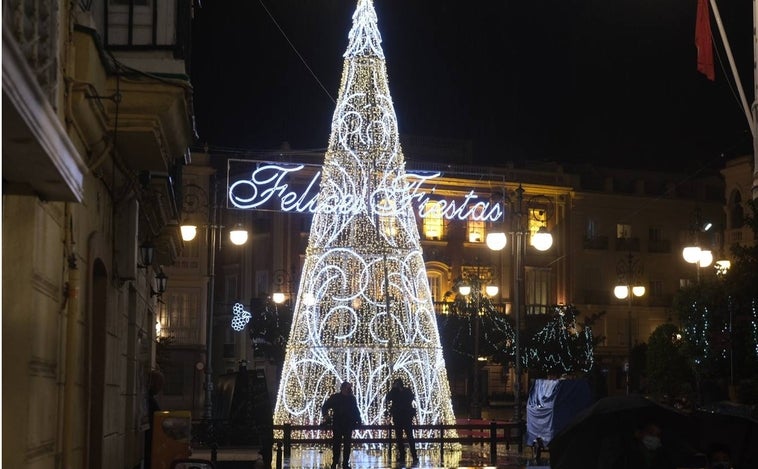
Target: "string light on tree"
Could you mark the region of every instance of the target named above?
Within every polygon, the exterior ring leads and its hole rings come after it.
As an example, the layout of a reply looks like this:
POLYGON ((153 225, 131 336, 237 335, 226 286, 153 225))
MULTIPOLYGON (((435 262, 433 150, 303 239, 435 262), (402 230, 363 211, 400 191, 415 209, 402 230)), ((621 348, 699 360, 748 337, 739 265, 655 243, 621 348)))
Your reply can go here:
MULTIPOLYGON (((322 402, 345 381, 352 381, 364 425, 383 423, 382 400, 394 378, 403 378, 418 398, 417 424, 451 424, 455 421, 442 351, 412 204, 410 185, 400 144, 395 113, 390 94, 375 11, 371 0, 359 0, 353 18, 338 97, 304 264, 293 312, 293 322, 285 357, 274 415, 274 424, 318 424, 322 402)), ((369 430, 358 432, 372 436, 369 430)))

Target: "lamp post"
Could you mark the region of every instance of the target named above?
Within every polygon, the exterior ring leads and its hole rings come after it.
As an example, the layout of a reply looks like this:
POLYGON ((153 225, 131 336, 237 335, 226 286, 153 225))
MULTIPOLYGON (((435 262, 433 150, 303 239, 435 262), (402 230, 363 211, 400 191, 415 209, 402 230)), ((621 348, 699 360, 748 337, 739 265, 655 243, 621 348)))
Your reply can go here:
POLYGON ((636 283, 639 277, 642 273, 642 267, 640 261, 629 252, 626 259, 621 259, 617 265, 617 274, 619 282, 614 288, 614 295, 619 299, 627 299, 627 358, 625 382, 626 394, 630 394, 631 380, 632 325, 632 301, 634 297, 642 297, 645 293, 645 287, 636 283))
MULTIPOLYGON (((524 204, 524 190, 521 183, 515 191, 515 201, 505 196, 506 201, 512 206, 512 232, 510 233, 514 240, 512 249, 513 259, 513 276, 515 285, 512 294, 512 309, 514 316, 514 371, 515 377, 513 385, 514 395, 514 405, 513 420, 520 422, 522 418, 521 405, 521 376, 522 372, 520 338, 522 316, 525 316, 525 289, 524 285, 525 275, 526 239, 530 235, 529 224, 524 222, 525 217, 535 205, 534 201, 541 196, 533 196, 524 204)), ((539 251, 547 251, 552 245, 553 241, 552 236, 543 224, 531 238, 532 246, 539 251)), ((507 245, 507 238, 504 233, 493 231, 487 235, 487 244, 494 250, 501 250, 507 245)), ((546 212, 545 219, 541 222, 546 222, 548 216, 546 212)))
POLYGON ((713 226, 712 222, 702 220, 700 209, 696 209, 694 213, 692 225, 690 230, 691 234, 691 243, 683 248, 682 256, 685 261, 696 265, 697 271, 697 282, 700 283, 700 269, 712 265, 714 258, 711 250, 701 248, 700 243, 700 233, 706 233, 710 231, 713 226))
POLYGON ((480 359, 479 354, 482 299, 483 295, 490 297, 494 297, 499 291, 497 285, 487 284, 482 293, 482 279, 478 272, 476 275, 470 275, 468 283, 464 283, 459 286, 459 293, 465 297, 472 295, 471 301, 474 303, 474 308, 470 309, 473 325, 473 355, 474 361, 472 387, 472 401, 470 405, 470 417, 477 419, 481 418, 481 401, 479 381, 479 363, 480 359))
MULTIPOLYGON (((202 418, 207 421, 213 419, 213 372, 212 368, 213 350, 213 324, 215 300, 215 275, 216 253, 220 248, 219 243, 219 234, 222 228, 218 206, 218 182, 214 175, 212 192, 210 196, 202 187, 194 184, 188 184, 183 187, 187 192, 184 197, 183 212, 193 214, 203 209, 207 210, 208 218, 206 227, 207 253, 207 306, 205 339, 206 353, 206 363, 204 369, 204 404, 202 418), (198 192, 204 197, 198 197, 198 192)), ((236 245, 242 245, 247 241, 248 233, 241 224, 237 224, 229 233, 231 242, 236 245)), ((195 239, 197 232, 197 225, 185 221, 180 228, 183 241, 188 242, 195 239)))

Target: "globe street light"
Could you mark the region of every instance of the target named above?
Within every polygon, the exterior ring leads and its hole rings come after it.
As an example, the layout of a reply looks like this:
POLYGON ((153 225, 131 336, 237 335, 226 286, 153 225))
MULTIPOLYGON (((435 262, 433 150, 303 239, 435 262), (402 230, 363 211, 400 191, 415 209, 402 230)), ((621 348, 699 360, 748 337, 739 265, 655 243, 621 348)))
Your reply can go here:
MULTIPOLYGON (((509 196, 504 196, 504 202, 510 204, 512 211, 511 221, 512 227, 511 236, 514 240, 513 249, 513 263, 515 284, 512 295, 512 300, 514 316, 514 372, 515 376, 514 385, 514 421, 521 422, 521 357, 520 342, 521 320, 525 312, 525 290, 524 286, 525 274, 526 242, 527 237, 530 236, 531 244, 536 250, 543 252, 551 248, 553 243, 553 237, 544 225, 538 228, 532 236, 528 221, 524 223, 525 215, 529 214, 531 209, 539 205, 534 203, 538 199, 546 196, 537 195, 528 199, 524 208, 524 190, 521 183, 515 191, 515 200, 511 200, 509 196)), ((507 244, 507 237, 501 225, 500 229, 494 229, 486 236, 486 242, 489 248, 496 251, 504 249, 507 244)), ((545 218, 537 221, 545 224, 548 217, 547 210, 540 210, 545 218)))
POLYGON ((634 297, 642 297, 646 290, 644 286, 636 283, 638 277, 642 272, 642 268, 639 260, 634 258, 631 252, 629 252, 627 258, 620 260, 617 266, 617 273, 619 280, 619 284, 614 287, 614 295, 619 299, 627 299, 627 350, 626 381, 625 386, 627 395, 630 393, 631 381, 630 382, 631 370, 632 332, 632 301, 634 297))
MULTIPOLYGON (((183 204, 183 212, 190 215, 203 211, 208 213, 208 222, 205 226, 208 253, 207 264, 207 271, 208 275, 207 286, 206 343, 206 356, 204 390, 204 405, 202 418, 210 421, 213 417, 212 397, 213 393, 212 358, 214 302, 215 288, 215 271, 216 253, 220 247, 218 235, 223 227, 220 223, 220 216, 218 208, 218 181, 214 176, 212 196, 212 201, 206 190, 195 184, 186 184, 183 188, 185 192, 183 204)), ((241 224, 237 224, 234 230, 230 231, 230 241, 236 245, 244 244, 247 240, 248 234, 241 224)), ((187 242, 194 240, 197 233, 197 225, 187 220, 180 228, 183 240, 187 242)))
POLYGON ((483 280, 478 273, 469 275, 469 283, 464 283, 458 286, 458 292, 465 297, 472 296, 470 301, 474 303, 474 307, 470 309, 474 326, 473 334, 474 338, 473 351, 473 361, 474 359, 472 390, 473 398, 470 407, 470 417, 477 419, 481 418, 481 405, 479 379, 479 364, 480 326, 482 310, 482 299, 485 294, 488 297, 495 297, 500 289, 495 285, 487 284, 482 292, 483 280))

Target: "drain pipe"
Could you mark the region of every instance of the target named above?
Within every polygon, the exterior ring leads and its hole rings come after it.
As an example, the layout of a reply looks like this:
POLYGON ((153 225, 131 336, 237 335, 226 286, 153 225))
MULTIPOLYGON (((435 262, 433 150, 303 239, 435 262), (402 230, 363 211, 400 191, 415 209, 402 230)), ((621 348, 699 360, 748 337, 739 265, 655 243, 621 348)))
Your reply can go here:
MULTIPOLYGON (((63 424, 62 445, 62 468, 67 469, 73 469, 79 465, 74 459, 74 444, 76 400, 77 392, 75 379, 77 367, 77 350, 80 340, 79 335, 79 290, 80 274, 77 264, 76 255, 71 248, 68 258, 68 279, 66 289, 67 308, 66 313, 66 339, 65 354, 63 424)), ((69 246, 73 247, 74 241, 69 237, 69 246)), ((70 212, 67 222, 71 223, 70 212)))

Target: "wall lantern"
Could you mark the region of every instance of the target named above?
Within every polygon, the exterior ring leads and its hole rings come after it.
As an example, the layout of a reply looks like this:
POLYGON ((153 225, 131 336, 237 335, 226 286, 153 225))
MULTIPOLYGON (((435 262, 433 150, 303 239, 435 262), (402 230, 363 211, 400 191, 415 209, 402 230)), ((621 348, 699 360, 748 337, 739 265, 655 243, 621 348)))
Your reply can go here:
POLYGON ((140 245, 139 250, 140 262, 142 263, 138 266, 141 268, 145 268, 151 266, 153 262, 154 258, 154 245, 149 241, 145 241, 140 245))
POLYGON ((168 278, 162 270, 155 276, 157 290, 151 290, 151 297, 157 295, 159 296, 165 293, 167 286, 167 282, 168 278))

